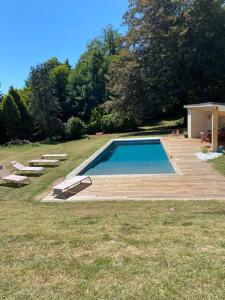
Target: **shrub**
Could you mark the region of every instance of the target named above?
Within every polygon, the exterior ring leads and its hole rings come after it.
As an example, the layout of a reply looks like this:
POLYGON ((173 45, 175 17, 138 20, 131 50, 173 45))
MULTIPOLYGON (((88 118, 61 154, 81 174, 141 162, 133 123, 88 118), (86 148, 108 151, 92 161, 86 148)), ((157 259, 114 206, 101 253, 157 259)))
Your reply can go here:
POLYGON ((2 147, 17 146, 29 145, 33 147, 38 147, 39 145, 39 143, 32 143, 32 142, 28 140, 24 140, 16 139, 17 140, 13 140, 6 143, 2 145, 2 147))
POLYGON ((127 116, 122 116, 117 113, 113 113, 102 116, 99 116, 99 117, 93 120, 93 118, 90 122, 88 126, 88 132, 91 134, 98 132, 103 131, 107 133, 124 132, 132 131, 137 130, 138 124, 138 123, 135 117, 131 115, 127 116))
POLYGON ((209 153, 209 149, 208 146, 204 146, 201 148, 201 152, 204 153, 209 153))
POLYGON ((94 133, 103 131, 101 119, 97 120, 90 121, 89 125, 88 123, 88 133, 91 134, 96 134, 94 133))
POLYGON ((97 132, 101 132, 103 130, 102 125, 102 118, 103 114, 102 110, 98 108, 94 108, 91 113, 91 117, 90 121, 88 125, 88 132, 91 134, 95 134, 97 132))
POLYGON ((138 126, 138 122, 137 121, 132 115, 128 116, 121 116, 117 113, 111 113, 111 114, 103 116, 102 121, 102 126, 103 130, 109 133, 118 132, 125 132, 132 131, 136 130, 138 126))
POLYGON ((80 138, 84 135, 85 131, 85 126, 83 122, 77 117, 71 117, 68 121, 65 126, 66 137, 69 139, 78 139, 80 138))

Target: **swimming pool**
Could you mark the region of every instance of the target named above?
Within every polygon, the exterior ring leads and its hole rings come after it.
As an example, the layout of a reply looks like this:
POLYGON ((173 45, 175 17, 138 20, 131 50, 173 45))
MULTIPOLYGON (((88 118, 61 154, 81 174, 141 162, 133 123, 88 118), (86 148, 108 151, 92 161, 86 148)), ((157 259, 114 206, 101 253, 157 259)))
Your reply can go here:
POLYGON ((80 168, 79 172, 77 172, 77 175, 97 175, 142 174, 175 174, 175 171, 160 140, 161 139, 133 139, 121 140, 117 139, 112 141, 105 147, 86 164, 80 168))

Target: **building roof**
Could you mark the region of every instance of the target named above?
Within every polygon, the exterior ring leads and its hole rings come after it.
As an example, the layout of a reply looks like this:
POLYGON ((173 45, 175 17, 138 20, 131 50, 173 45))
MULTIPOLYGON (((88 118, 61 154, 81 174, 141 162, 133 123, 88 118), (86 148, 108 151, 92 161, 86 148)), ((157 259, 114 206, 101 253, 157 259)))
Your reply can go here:
POLYGON ((225 103, 211 102, 207 102, 203 103, 195 104, 186 105, 183 107, 189 109, 193 108, 206 109, 210 110, 216 108, 220 111, 225 111, 225 103))

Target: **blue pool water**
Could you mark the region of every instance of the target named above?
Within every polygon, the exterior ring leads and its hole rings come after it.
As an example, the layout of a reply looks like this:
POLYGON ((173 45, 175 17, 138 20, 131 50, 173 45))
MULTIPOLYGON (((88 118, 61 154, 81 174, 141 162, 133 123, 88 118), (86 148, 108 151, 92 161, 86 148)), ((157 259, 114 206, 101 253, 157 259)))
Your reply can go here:
POLYGON ((137 140, 120 141, 116 140, 111 144, 98 156, 87 166, 78 175, 104 175, 127 174, 168 174, 175 173, 174 169, 160 141, 161 140, 137 140))

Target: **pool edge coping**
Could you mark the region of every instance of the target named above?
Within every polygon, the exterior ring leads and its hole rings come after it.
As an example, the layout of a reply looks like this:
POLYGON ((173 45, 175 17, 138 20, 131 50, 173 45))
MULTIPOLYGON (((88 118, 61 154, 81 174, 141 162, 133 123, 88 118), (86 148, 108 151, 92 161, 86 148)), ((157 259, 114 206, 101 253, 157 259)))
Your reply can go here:
POLYGON ((107 177, 130 176, 176 176, 183 175, 183 174, 177 164, 174 157, 170 152, 167 147, 165 142, 162 137, 150 137, 148 138, 118 138, 112 139, 110 140, 92 155, 66 176, 66 179, 69 179, 75 176, 79 176, 77 175, 82 171, 92 162, 107 148, 114 142, 117 141, 134 141, 155 140, 159 140, 161 143, 164 149, 169 161, 174 169, 175 173, 171 173, 147 174, 124 174, 94 175, 90 176, 93 177, 107 177))

